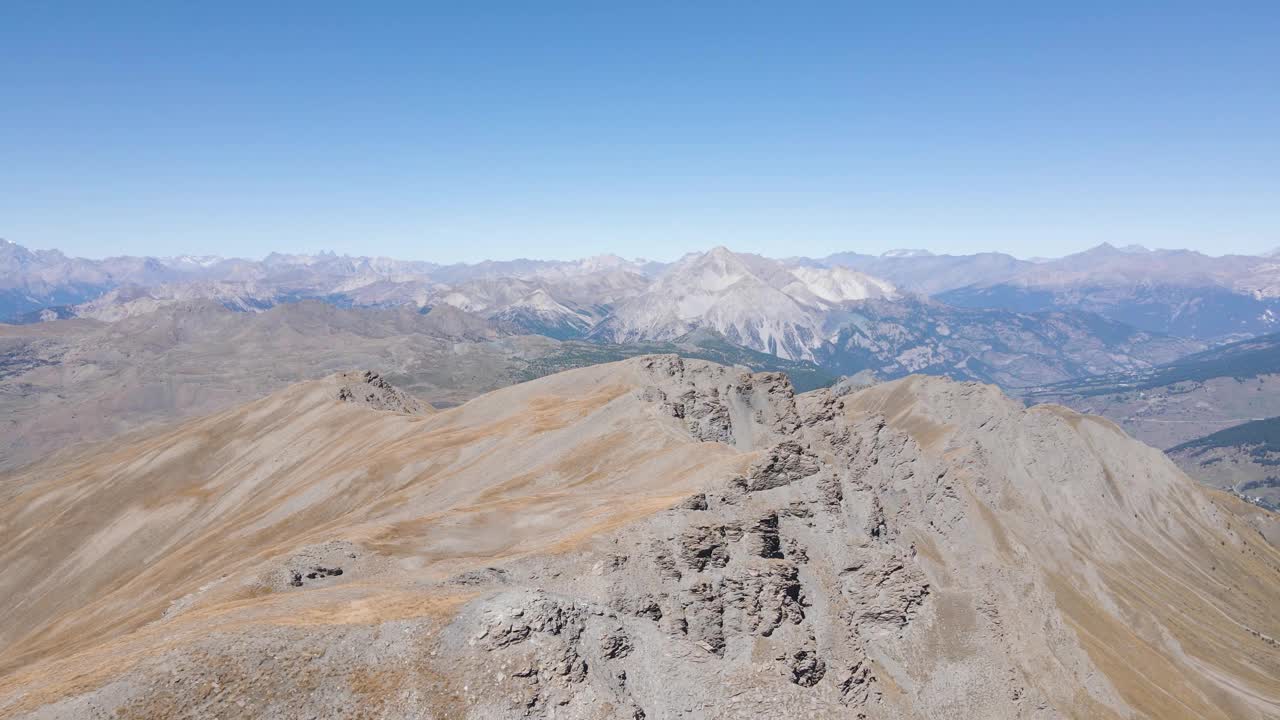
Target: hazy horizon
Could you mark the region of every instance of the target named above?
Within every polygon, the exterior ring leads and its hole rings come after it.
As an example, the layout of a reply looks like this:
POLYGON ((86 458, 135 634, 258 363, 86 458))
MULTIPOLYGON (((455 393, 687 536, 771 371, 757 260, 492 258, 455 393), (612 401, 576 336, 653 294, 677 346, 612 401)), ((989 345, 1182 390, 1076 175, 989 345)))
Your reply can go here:
POLYGON ((489 257, 465 261, 446 261, 424 256, 409 256, 374 252, 354 253, 325 248, 313 250, 285 251, 269 249, 257 255, 226 255, 215 252, 188 252, 141 256, 125 253, 102 253, 89 255, 71 254, 58 247, 43 248, 16 241, 11 238, 0 237, 0 243, 6 242, 33 250, 52 250, 62 252, 69 257, 97 260, 124 256, 170 258, 187 257, 215 257, 226 260, 260 261, 271 255, 289 255, 316 256, 329 254, 341 257, 385 258, 401 261, 434 263, 440 265, 467 265, 485 262, 567 262, 600 257, 617 257, 634 262, 673 263, 687 256, 705 253, 721 246, 737 254, 751 254, 776 259, 821 259, 839 254, 852 253, 870 256, 883 256, 898 253, 924 252, 930 255, 957 257, 980 254, 1005 254, 1024 261, 1049 261, 1092 250, 1108 245, 1120 252, 1196 252, 1209 257, 1218 258, 1230 256, 1267 256, 1280 251, 1276 248, 1256 253, 1206 252, 1192 248, 1150 247, 1135 244, 1123 245, 1105 242, 1062 255, 1049 256, 1019 255, 998 250, 983 250, 949 253, 935 252, 928 248, 892 248, 879 252, 856 249, 839 250, 821 255, 790 254, 782 255, 750 252, 723 244, 693 247, 674 256, 662 257, 631 256, 610 252, 602 252, 586 255, 559 257, 529 255, 501 257, 489 257))

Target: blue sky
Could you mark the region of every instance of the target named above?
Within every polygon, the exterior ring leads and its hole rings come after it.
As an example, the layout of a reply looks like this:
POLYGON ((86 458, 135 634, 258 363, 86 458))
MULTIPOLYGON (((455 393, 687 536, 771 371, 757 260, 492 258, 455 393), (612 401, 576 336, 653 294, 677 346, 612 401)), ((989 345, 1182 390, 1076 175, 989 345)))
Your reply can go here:
POLYGON ((259 257, 268 251, 334 251, 447 261, 519 257, 576 257, 608 252, 665 259, 718 244, 776 256, 917 247, 950 252, 1001 250, 1024 256, 1065 254, 1103 242, 1200 249, 1212 253, 1269 251, 1280 239, 1280 3, 448 3, 281 3, 266 11, 256 3, 30 3, 10 0, 0 10, 0 236, 31 247, 57 247, 77 255, 211 253, 259 257))

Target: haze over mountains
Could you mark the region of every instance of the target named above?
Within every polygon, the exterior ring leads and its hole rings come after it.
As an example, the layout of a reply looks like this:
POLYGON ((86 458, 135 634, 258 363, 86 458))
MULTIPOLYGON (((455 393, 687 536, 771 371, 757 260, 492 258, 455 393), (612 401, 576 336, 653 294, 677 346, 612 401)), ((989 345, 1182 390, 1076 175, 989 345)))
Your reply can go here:
POLYGON ((939 294, 939 299, 952 304, 1033 312, 1051 308, 1068 308, 1095 312, 1143 329, 1211 340, 1238 338, 1275 330, 1280 304, 1280 264, 1275 257, 1225 256, 1216 258, 1185 250, 1121 249, 1106 244, 1086 252, 1022 268, 1011 277, 986 279, 939 294))
POLYGON ((451 305, 512 328, 562 339, 585 338, 622 342, 674 339, 696 328, 714 329, 736 344, 787 359, 813 361, 847 370, 942 372, 1015 386, 1051 382, 1078 374, 1140 368, 1199 348, 1191 343, 1247 336, 1273 327, 1280 266, 1268 258, 1210 258, 1182 251, 1160 251, 1146 255, 1177 258, 1164 263, 1138 262, 1144 276, 1131 266, 1136 253, 1104 248, 1055 261, 1033 263, 995 254, 957 257, 902 252, 875 258, 845 253, 820 260, 773 260, 718 248, 666 264, 601 257, 572 262, 523 260, 455 266, 364 257, 270 255, 260 261, 211 258, 117 258, 99 261, 67 258, 53 251, 31 252, 11 243, 0 247, 6 297, 1 309, 12 322, 83 316, 109 321, 177 302, 208 298, 238 310, 257 310, 308 296, 343 306, 451 305), (1044 336, 1046 311, 1057 313, 1054 323, 1074 340, 1097 343, 1105 352, 1070 358, 1076 368, 1000 376, 997 368, 1037 340, 988 343, 992 355, 946 352, 946 331, 975 324, 1013 327, 1044 336), (906 358, 883 331, 864 341, 860 327, 907 317, 902 334, 935 341, 944 350, 906 358), (1024 308, 993 289, 1015 286, 1022 288, 1076 288, 1024 308), (1182 297, 1190 294, 1222 300, 1211 308, 1182 297), (866 368, 852 367, 848 353, 867 355, 866 368), (1132 328, 1098 326, 1095 315, 1132 328), (992 311, 981 315, 954 312, 957 307, 992 311), (1159 334, 1173 334, 1186 340, 1162 342, 1159 334), (941 305, 926 302, 929 293, 940 294, 941 305), (913 320, 900 307, 919 308, 913 320))
MULTIPOLYGON (((120 257, 96 260, 67 257, 56 251, 31 251, 9 241, 0 241, 0 269, 3 279, 0 319, 12 320, 42 309, 76 305, 115 289, 132 289, 104 304, 128 304, 141 288, 164 288, 147 293, 161 301, 183 295, 209 297, 239 289, 243 296, 261 301, 323 295, 354 304, 427 304, 441 301, 494 314, 508 308, 534 310, 556 319, 578 316, 584 329, 600 319, 599 306, 613 306, 660 288, 689 295, 672 307, 634 305, 628 312, 632 324, 656 321, 645 316, 674 314, 671 320, 694 321, 720 302, 728 306, 776 290, 793 304, 811 308, 908 292, 973 307, 996 307, 1013 310, 1083 309, 1147 330, 1214 339, 1271 328, 1280 294, 1280 259, 1270 255, 1212 257, 1188 250, 1154 250, 1106 245, 1059 259, 1029 261, 994 252, 965 256, 932 255, 926 251, 892 251, 879 256, 841 253, 818 259, 798 258, 776 261, 717 248, 707 253, 693 253, 674 263, 631 261, 609 255, 572 262, 521 260, 445 266, 428 262, 369 257, 270 254, 260 261, 201 257, 150 258, 120 257), (485 280, 521 280, 528 284, 486 295, 485 280), (184 291, 166 286, 197 283, 184 291)), ((764 328, 782 333, 780 351, 793 353, 784 328, 764 328)), ((793 308, 779 311, 784 323, 799 313, 793 308)))

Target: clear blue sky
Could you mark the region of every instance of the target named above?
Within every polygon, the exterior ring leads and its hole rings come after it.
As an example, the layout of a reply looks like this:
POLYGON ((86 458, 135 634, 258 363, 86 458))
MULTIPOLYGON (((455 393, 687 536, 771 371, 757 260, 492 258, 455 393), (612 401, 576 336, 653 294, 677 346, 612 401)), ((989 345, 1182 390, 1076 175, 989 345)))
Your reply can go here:
POLYGON ((0 10, 0 238, 81 255, 211 253, 246 256, 321 249, 446 261, 517 257, 574 257, 607 252, 664 259, 717 244, 774 255, 916 247, 955 252, 997 249, 1025 256, 1062 254, 1103 242, 1253 253, 1280 245, 1280 2, 738 3, 379 3, 271 3, 82 3, 6 1, 0 10))

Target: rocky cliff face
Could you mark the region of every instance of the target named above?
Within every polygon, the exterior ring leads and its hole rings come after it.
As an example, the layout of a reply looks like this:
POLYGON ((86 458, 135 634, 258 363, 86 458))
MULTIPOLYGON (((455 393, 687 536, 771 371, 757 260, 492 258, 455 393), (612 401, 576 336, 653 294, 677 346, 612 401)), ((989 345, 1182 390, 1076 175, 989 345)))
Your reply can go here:
POLYGON ((1266 718, 1280 713, 1280 554, 1248 524, 1238 500, 1197 487, 1153 449, 1134 442, 1109 422, 1048 405, 1027 410, 990 387, 915 376, 842 394, 824 390, 797 396, 780 374, 751 374, 667 355, 569 372, 493 393, 451 410, 420 418, 335 403, 331 385, 301 387, 84 465, 46 467, 4 480, 5 590, 19 609, 4 616, 0 714, 37 717, 186 716, 671 718, 675 717, 1266 718), (292 418, 303 417, 304 436, 326 450, 295 466, 269 452, 292 418), (122 526, 157 511, 146 554, 133 560, 122 526), (108 477, 116 504, 84 508, 108 477), (56 590, 74 597, 53 607, 33 603, 56 590), (194 543, 192 523, 218 536, 216 542, 194 543), (251 431, 261 439, 246 450, 236 434, 251 431), (55 532, 44 520, 57 513, 70 522, 55 532), (94 566, 92 553, 110 552, 111 561, 94 566), (164 463, 188 469, 180 479, 164 463))

